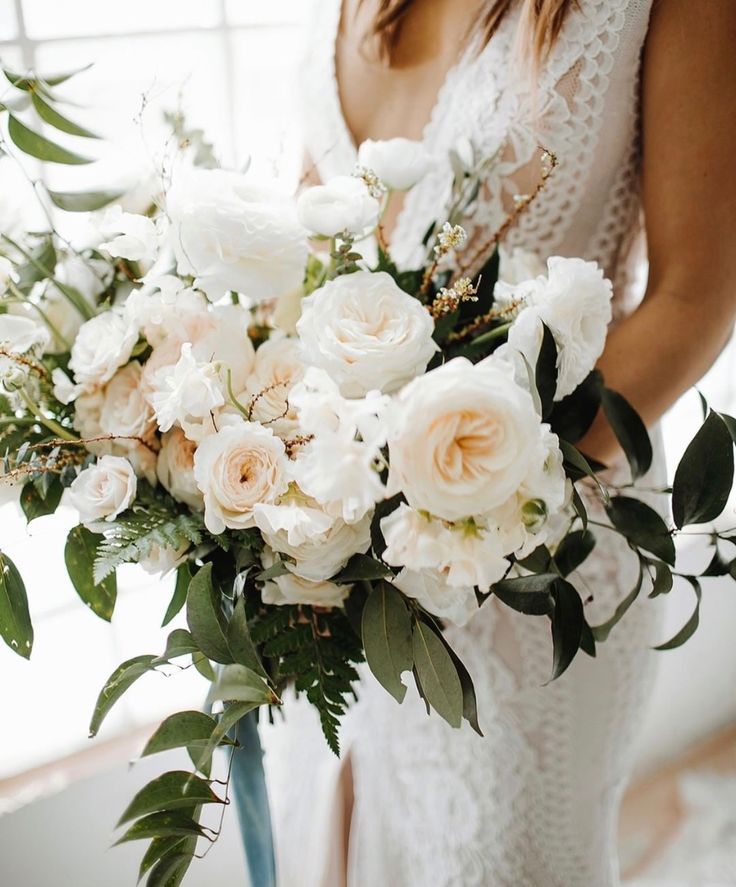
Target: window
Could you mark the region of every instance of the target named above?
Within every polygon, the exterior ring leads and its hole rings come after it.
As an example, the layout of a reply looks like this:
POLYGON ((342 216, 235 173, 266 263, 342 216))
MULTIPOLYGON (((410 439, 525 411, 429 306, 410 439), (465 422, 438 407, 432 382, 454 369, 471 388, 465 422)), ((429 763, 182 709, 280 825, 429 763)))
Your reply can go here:
MULTIPOLYGON (((93 168, 43 168, 51 186, 67 189, 96 187, 114 176, 136 180, 150 167, 158 128, 163 131, 163 110, 183 107, 190 125, 203 128, 226 164, 242 165, 250 155, 255 166, 269 169, 277 157, 280 175, 294 175, 299 165, 292 83, 298 51, 298 25, 306 5, 295 0, 129 0, 114 8, 97 0, 3 0, 0 4, 0 59, 14 70, 62 71, 93 62, 94 66, 61 88, 83 107, 75 110, 76 119, 104 135, 110 146, 100 145, 103 160, 93 168), (142 95, 146 100, 145 121, 141 122, 142 95)), ((151 579, 135 566, 121 569, 114 625, 104 623, 82 605, 67 578, 63 560, 64 539, 74 520, 65 512, 33 522, 29 529, 13 505, 0 508, 1 545, 19 566, 27 582, 36 635, 32 660, 25 662, 3 646, 0 650, 0 780, 90 746, 86 730, 97 694, 105 679, 122 660, 139 654, 162 652, 168 630, 158 629, 174 580, 151 579)), ((102 729, 102 741, 157 721, 165 711, 201 705, 206 686, 193 669, 168 679, 158 675, 146 676, 115 708, 102 729)))

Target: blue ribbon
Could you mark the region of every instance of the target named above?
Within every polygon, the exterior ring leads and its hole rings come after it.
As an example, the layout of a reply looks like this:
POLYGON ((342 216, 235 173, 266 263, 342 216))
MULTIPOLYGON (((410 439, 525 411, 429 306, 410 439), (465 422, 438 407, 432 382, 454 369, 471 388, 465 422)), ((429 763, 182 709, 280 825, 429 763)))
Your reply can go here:
POLYGON ((276 887, 275 859, 268 797, 263 764, 263 753, 257 727, 257 713, 255 709, 239 721, 235 729, 237 739, 240 744, 234 751, 231 776, 231 786, 238 815, 248 870, 252 887, 276 887))

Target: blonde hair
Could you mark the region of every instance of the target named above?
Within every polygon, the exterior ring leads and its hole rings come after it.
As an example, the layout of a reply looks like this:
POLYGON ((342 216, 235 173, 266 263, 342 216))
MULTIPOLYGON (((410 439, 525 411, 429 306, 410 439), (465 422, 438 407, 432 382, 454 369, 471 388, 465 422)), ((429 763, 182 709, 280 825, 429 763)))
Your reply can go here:
MULTIPOLYGON (((484 45, 490 40, 498 28, 502 20, 516 2, 522 3, 521 32, 526 50, 531 52, 535 65, 539 64, 545 59, 558 37, 569 9, 579 0, 489 0, 474 26, 483 30, 484 45)), ((371 28, 366 37, 376 39, 381 57, 390 64, 407 14, 417 0, 378 0, 378 6, 371 28)))

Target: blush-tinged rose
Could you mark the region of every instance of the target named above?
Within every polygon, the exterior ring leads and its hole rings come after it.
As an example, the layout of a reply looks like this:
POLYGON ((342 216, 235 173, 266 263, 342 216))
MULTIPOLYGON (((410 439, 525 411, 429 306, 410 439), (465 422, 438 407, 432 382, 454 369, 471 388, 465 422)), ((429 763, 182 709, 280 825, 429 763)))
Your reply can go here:
POLYGON ((162 486, 177 500, 197 511, 201 511, 204 506, 203 496, 197 484, 194 472, 194 457, 197 447, 196 443, 188 439, 180 428, 175 427, 163 435, 157 463, 157 477, 162 486))
POLYGON ((288 460, 283 442, 270 430, 256 423, 237 421, 204 438, 194 455, 194 472, 197 483, 204 496, 205 524, 210 532, 218 535, 228 529, 244 529, 254 526, 254 509, 257 504, 272 502, 288 488, 288 460))
POLYGON ((86 525, 100 520, 112 521, 132 504, 135 498, 137 487, 136 475, 128 459, 111 455, 102 455, 95 464, 83 470, 69 487, 68 496, 68 503, 79 512, 80 522, 86 525))
POLYGON ((138 337, 138 328, 131 324, 123 312, 113 309, 102 313, 89 320, 82 325, 72 347, 69 367, 74 374, 75 383, 88 388, 107 383, 119 368, 125 365, 130 358, 138 337))
POLYGON ((391 276, 384 272, 358 271, 332 280, 303 300, 301 317, 297 325, 305 362, 325 370, 339 386, 342 394, 348 397, 360 397, 372 390, 392 392, 423 372, 438 348, 433 339, 434 320, 418 300, 401 290, 391 276))

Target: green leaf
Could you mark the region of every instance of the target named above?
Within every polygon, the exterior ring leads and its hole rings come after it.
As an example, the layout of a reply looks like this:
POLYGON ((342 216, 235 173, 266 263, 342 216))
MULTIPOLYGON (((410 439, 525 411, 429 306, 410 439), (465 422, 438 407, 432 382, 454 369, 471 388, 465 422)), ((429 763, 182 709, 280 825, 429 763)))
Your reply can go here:
POLYGON ((209 691, 208 702, 219 701, 254 703, 258 705, 278 702, 278 699, 261 676, 252 670, 240 664, 231 664, 223 667, 209 691))
POLYGON ((63 491, 61 485, 55 477, 44 497, 39 490, 34 482, 28 483, 24 486, 20 496, 20 504, 28 523, 40 517, 54 513, 59 505, 63 491))
POLYGON ((361 631, 367 663, 376 679, 400 704, 403 700, 406 692, 406 686, 401 680, 401 674, 412 668, 413 662, 412 628, 408 608, 401 594, 391 584, 381 581, 368 597, 363 610, 361 631))
POLYGON ((480 736, 484 735, 480 727, 478 719, 476 694, 471 676, 464 664, 441 633, 436 636, 441 640, 452 660, 461 683, 463 695, 463 717, 470 725, 475 732, 480 736))
POLYGON ((694 633, 698 627, 699 623, 700 604, 702 595, 701 586, 695 577, 689 576, 682 576, 689 582, 692 587, 696 597, 696 602, 695 609, 685 625, 668 641, 653 648, 660 651, 674 649, 685 643, 694 633))
POLYGON ((93 139, 99 139, 98 135, 66 118, 40 96, 38 92, 34 91, 31 96, 34 107, 39 116, 44 122, 58 130, 71 135, 93 139))
POLYGON ((460 727, 463 715, 463 688, 455 664, 444 645, 431 628, 421 621, 416 621, 412 633, 414 665, 420 680, 424 696, 431 706, 453 727, 460 727))
POLYGON ((223 664, 231 663, 233 658, 229 649, 223 625, 223 619, 212 577, 212 564, 208 563, 196 573, 189 586, 186 609, 189 628, 200 650, 210 659, 223 664))
POLYGON ((163 619, 162 623, 162 627, 166 627, 178 614, 185 605, 189 586, 192 576, 189 563, 185 562, 177 568, 176 576, 176 580, 174 592, 163 619))
POLYGON ((245 608, 245 599, 241 596, 236 600, 227 630, 227 644, 233 659, 238 664, 242 665, 255 672, 264 678, 268 677, 252 639, 249 628, 245 608))
POLYGON ((141 755, 143 757, 176 748, 186 747, 191 744, 206 743, 217 726, 217 721, 207 714, 197 711, 184 711, 175 713, 164 720, 148 741, 141 755))
POLYGON ((595 549, 596 539, 593 533, 587 530, 571 532, 565 537, 555 553, 555 562, 561 574, 566 576, 578 569, 595 549))
POLYGON ((285 562, 278 560, 274 564, 258 573, 255 578, 260 581, 267 581, 286 574, 289 572, 285 562))
POLYGON ((24 153, 43 161, 69 165, 79 165, 93 163, 92 159, 81 156, 62 147, 27 127, 17 118, 9 113, 8 126, 8 134, 15 145, 24 153))
POLYGON ((721 514, 726 505, 733 486, 734 468, 733 443, 729 429, 721 416, 712 411, 687 448, 677 468, 673 484, 672 501, 673 516, 677 527, 681 528, 687 525, 705 523, 713 520, 721 514))
POLYGON ((93 62, 72 70, 59 73, 50 76, 39 78, 40 82, 49 86, 57 86, 67 81, 75 76, 88 70, 93 66, 93 62))
POLYGON ((559 678, 566 670, 572 662, 580 648, 581 637, 585 621, 582 601, 578 592, 570 583, 559 578, 553 587, 553 592, 555 603, 554 609, 551 615, 553 646, 553 667, 551 681, 559 678))
POLYGON ((353 583, 359 581, 372 581, 384 578, 393 577, 393 572, 386 564, 368 555, 362 554, 355 554, 348 563, 331 581, 341 584, 353 583))
POLYGON ((98 697, 89 729, 90 738, 97 734, 103 721, 117 700, 143 675, 155 669, 158 657, 150 655, 141 655, 128 660, 123 663, 111 674, 98 697))
POLYGON ((666 594, 670 592, 673 586, 673 575, 669 566, 661 562, 657 562, 653 564, 655 571, 652 590, 648 597, 655 597, 661 594, 666 594))
POLYGON ((104 191, 70 192, 55 191, 47 188, 47 192, 54 205, 67 212, 91 212, 101 209, 119 199, 126 192, 120 191, 104 191))
POLYGON ((578 443, 586 434, 595 419, 601 404, 602 378, 599 371, 593 370, 575 391, 555 404, 549 419, 552 430, 561 438, 572 444, 578 443))
POLYGON ((29 659, 32 651, 34 635, 28 605, 27 593, 21 576, 12 560, 0 551, 0 635, 8 646, 21 657, 29 659))
POLYGON ((195 855, 196 843, 193 843, 188 852, 183 852, 167 854, 160 859, 152 870, 146 883, 146 887, 179 887, 195 855))
POLYGON ((109 622, 112 617, 117 595, 117 586, 115 574, 108 576, 98 584, 94 580, 93 569, 98 547, 101 537, 80 525, 72 529, 68 535, 65 550, 65 562, 68 573, 74 587, 83 602, 99 617, 109 622))
POLYGON ((519 577, 500 581, 491 586, 491 591, 501 601, 515 611, 529 615, 549 615, 554 608, 554 597, 552 593, 552 588, 559 576, 553 573, 543 574, 519 577))
POLYGON ((192 636, 186 629, 175 629, 170 633, 168 637, 165 651, 161 658, 162 661, 167 661, 180 656, 200 651, 192 636))
POLYGON ((200 837, 204 835, 203 829, 197 822, 181 813, 175 812, 156 812, 142 818, 132 825, 119 840, 115 842, 115 847, 128 841, 174 836, 195 836, 200 837))
POLYGON ((564 458, 564 465, 566 472, 574 481, 586 476, 591 478, 595 482, 604 501, 607 501, 609 497, 608 493, 601 483, 596 473, 584 455, 574 446, 566 441, 561 439, 559 442, 560 448, 564 458))
POLYGON ((201 653, 192 653, 192 663, 196 670, 207 680, 211 682, 215 680, 216 676, 210 661, 205 655, 201 653))
POLYGON ((592 629, 586 621, 584 621, 581 633, 580 644, 580 649, 592 658, 596 658, 596 640, 592 629))
POLYGON ((552 411, 555 396, 557 389, 557 370, 558 350, 553 334, 547 325, 543 323, 543 338, 535 369, 535 385, 541 402, 543 419, 547 419, 552 411))
POLYGON ((531 554, 521 559, 516 559, 516 564, 524 569, 536 574, 548 573, 552 562, 552 556, 546 545, 540 545, 531 554))
POLYGON ((258 703, 250 702, 242 702, 228 705, 219 717, 218 725, 211 735, 194 764, 197 770, 202 771, 208 764, 214 751, 227 736, 231 729, 245 716, 258 707, 258 703))
POLYGON ((179 836, 162 838, 154 838, 146 851, 140 865, 138 881, 163 857, 177 852, 183 845, 187 839, 179 836))
POLYGON ((608 421, 625 454, 631 470, 632 480, 636 480, 646 474, 651 467, 653 456, 652 444, 647 429, 638 413, 621 394, 610 389, 602 388, 602 406, 608 421))
POLYGON ((642 587, 644 575, 642 564, 640 563, 639 572, 637 580, 631 592, 619 603, 611 617, 605 622, 597 626, 592 627, 592 632, 596 641, 605 642, 613 628, 622 618, 638 597, 642 587))
POLYGON ((614 496, 607 505, 606 509, 613 526, 623 534, 634 545, 651 553, 669 565, 674 565, 676 555, 674 541, 670 532, 661 516, 649 506, 634 497, 614 496))
POLYGON ((736 445, 736 418, 735 418, 728 414, 722 413, 718 413, 729 431, 732 438, 734 444, 736 445))
POLYGON ((187 771, 169 771, 152 780, 137 793, 120 818, 117 824, 118 827, 126 823, 155 812, 172 810, 191 807, 195 805, 214 803, 226 803, 213 792, 208 782, 187 771))

